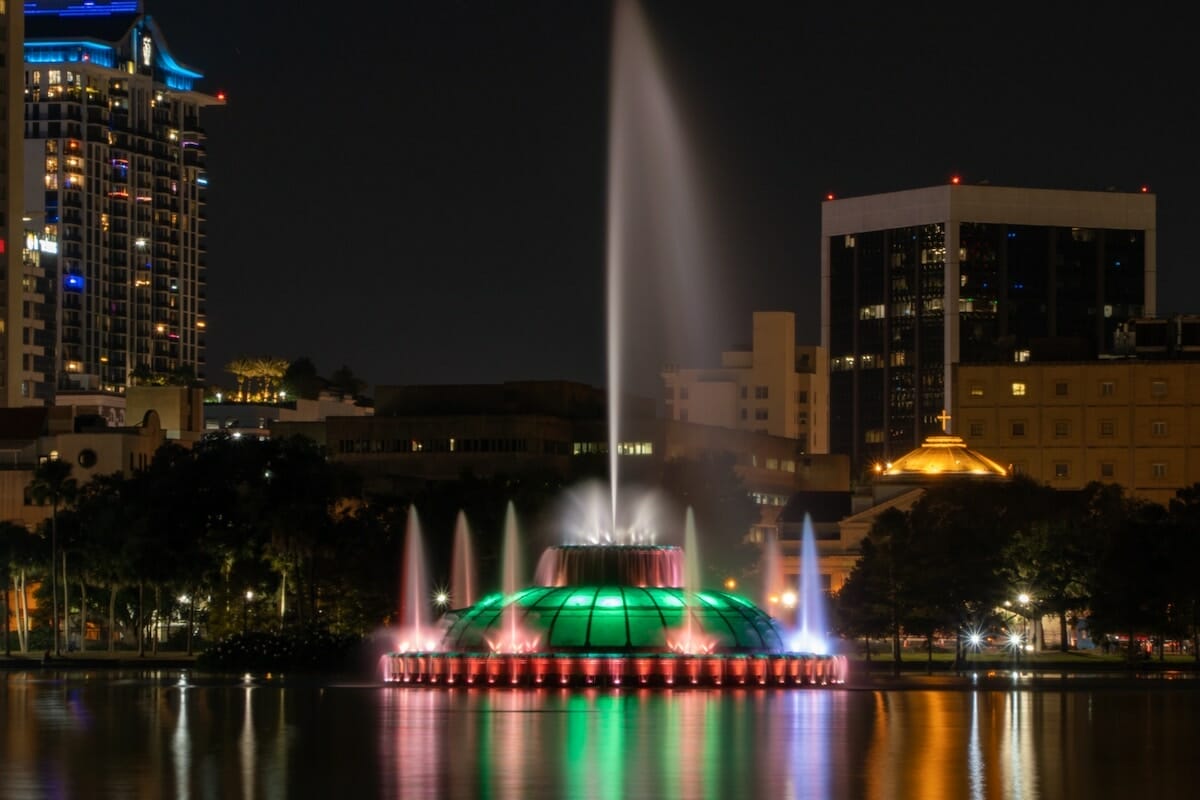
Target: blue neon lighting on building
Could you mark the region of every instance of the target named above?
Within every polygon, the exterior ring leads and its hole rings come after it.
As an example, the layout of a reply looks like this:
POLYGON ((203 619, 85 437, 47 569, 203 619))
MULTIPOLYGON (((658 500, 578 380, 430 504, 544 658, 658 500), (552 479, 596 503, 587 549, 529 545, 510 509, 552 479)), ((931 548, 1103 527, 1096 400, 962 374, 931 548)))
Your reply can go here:
POLYGON ((83 291, 85 284, 85 278, 80 275, 68 274, 64 276, 64 289, 68 291, 80 292, 83 291))
POLYGON ((111 68, 115 66, 115 52, 112 47, 88 42, 76 41, 31 41, 24 44, 24 60, 29 63, 89 62, 101 66, 111 68))
POLYGON ((24 12, 26 16, 47 15, 66 17, 93 16, 110 16, 114 14, 134 14, 139 13, 140 0, 112 0, 106 3, 99 3, 94 0, 84 0, 80 2, 66 3, 51 3, 49 7, 42 8, 37 0, 24 2, 24 12))
MULTIPOLYGON (((196 178, 196 183, 201 186, 208 186, 209 182, 207 176, 200 176, 196 178)), ((1118 264, 1119 267, 1119 261, 1118 264)))

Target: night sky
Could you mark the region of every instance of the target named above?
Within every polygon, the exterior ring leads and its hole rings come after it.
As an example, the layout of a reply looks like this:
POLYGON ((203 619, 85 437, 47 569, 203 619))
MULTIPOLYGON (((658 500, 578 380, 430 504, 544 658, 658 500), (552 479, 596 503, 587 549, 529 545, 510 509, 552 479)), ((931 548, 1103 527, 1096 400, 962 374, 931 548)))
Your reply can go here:
MULTIPOLYGON (((491 382, 524 379, 571 379, 604 386, 604 240, 611 5, 587 0, 312 3, 224 0, 147 2, 178 59, 206 73, 203 89, 228 92, 228 106, 209 112, 209 382, 232 383, 221 367, 236 355, 310 356, 324 375, 346 364, 371 384, 491 382)), ((719 267, 707 278, 721 303, 707 315, 705 348, 748 342, 753 309, 793 310, 800 340, 818 341, 820 202, 827 192, 850 196, 940 184, 956 173, 967 183, 1096 190, 1149 188, 1158 195, 1159 312, 1200 311, 1195 251, 1186 245, 1200 210, 1195 51, 1191 33, 1175 16, 1146 9, 1066 11, 1049 4, 991 4, 988 9, 891 3, 871 12, 858 3, 679 2, 645 3, 701 163, 704 193, 719 211, 719 267)), ((658 343, 646 342, 656 360, 684 360, 658 343)), ((657 377, 643 373, 633 385, 653 392, 657 377)))

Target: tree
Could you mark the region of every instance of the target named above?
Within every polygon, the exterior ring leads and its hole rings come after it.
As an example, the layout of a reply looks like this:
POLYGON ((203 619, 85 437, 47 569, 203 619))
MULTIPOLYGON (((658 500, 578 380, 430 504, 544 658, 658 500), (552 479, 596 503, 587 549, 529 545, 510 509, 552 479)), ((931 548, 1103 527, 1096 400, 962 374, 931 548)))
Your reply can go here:
POLYGON ((735 469, 735 457, 729 453, 705 453, 697 457, 670 459, 663 464, 659 483, 680 509, 692 508, 700 541, 701 562, 709 582, 719 587, 729 576, 741 582, 757 567, 760 549, 748 541, 747 535, 760 518, 760 510, 735 469))
POLYGON ((281 380, 281 388, 285 389, 290 397, 316 400, 328 382, 319 376, 314 363, 309 357, 303 356, 292 362, 287 368, 281 380))
POLYGON ((61 644, 59 636, 58 599, 56 581, 56 569, 58 550, 58 513, 61 504, 70 504, 76 495, 77 483, 70 475, 72 467, 69 463, 54 457, 41 461, 35 470, 30 490, 32 497, 37 504, 49 503, 51 507, 51 540, 50 567, 52 603, 52 619, 51 630, 54 643, 54 651, 56 655, 61 655, 61 644))
POLYGON ((366 388, 366 382, 354 374, 353 370, 348 366, 344 364, 330 376, 330 388, 340 391, 345 395, 356 397, 360 396, 366 388))
POLYGON ((27 651, 27 623, 21 613, 21 606, 24 601, 25 591, 24 573, 32 559, 33 549, 30 532, 22 525, 9 521, 1 521, 0 526, 0 567, 3 571, 3 586, 0 590, 3 594, 4 604, 3 621, 0 627, 4 637, 4 652, 6 657, 11 656, 10 617, 14 616, 10 608, 8 599, 10 591, 18 606, 16 615, 18 636, 21 650, 27 651))

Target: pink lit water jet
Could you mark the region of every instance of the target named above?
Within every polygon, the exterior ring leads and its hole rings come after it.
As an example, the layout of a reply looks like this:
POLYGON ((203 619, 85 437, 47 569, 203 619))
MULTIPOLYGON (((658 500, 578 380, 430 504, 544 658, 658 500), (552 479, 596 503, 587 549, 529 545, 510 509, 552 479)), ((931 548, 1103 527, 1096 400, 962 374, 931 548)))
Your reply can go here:
POLYGON ((475 584, 475 564, 472 549, 469 529, 465 512, 459 510, 456 521, 453 546, 450 597, 453 607, 462 608, 472 606, 477 599, 475 584))
POLYGON ((408 511, 402 564, 400 606, 398 618, 397 649, 401 651, 429 649, 436 645, 439 635, 431 626, 430 593, 420 523, 415 506, 410 506, 408 511))

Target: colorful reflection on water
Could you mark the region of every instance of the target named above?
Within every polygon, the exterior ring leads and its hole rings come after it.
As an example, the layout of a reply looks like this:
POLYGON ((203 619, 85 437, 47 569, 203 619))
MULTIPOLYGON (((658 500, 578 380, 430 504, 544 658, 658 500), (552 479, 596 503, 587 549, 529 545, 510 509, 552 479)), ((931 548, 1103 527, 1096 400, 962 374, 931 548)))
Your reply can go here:
POLYGON ((158 798, 450 797, 715 798, 746 796, 781 798, 1051 798, 1090 795, 1185 796, 1200 776, 1191 752, 1200 717, 1200 681, 1129 681, 1092 686, 1064 681, 1061 688, 951 686, 933 681, 906 689, 720 690, 510 690, 409 688, 196 676, 176 673, 30 672, 0 673, 0 796, 18 798, 93 796, 158 798))

